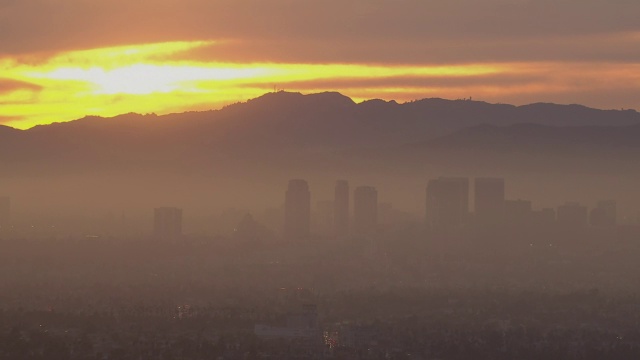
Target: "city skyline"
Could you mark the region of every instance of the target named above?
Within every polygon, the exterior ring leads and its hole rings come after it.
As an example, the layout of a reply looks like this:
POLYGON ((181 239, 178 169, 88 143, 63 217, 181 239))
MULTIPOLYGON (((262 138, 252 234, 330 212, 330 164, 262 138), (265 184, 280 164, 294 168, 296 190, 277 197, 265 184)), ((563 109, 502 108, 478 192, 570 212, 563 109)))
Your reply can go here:
MULTIPOLYGON (((506 199, 505 194, 506 181, 503 177, 443 177, 427 180, 425 212, 422 216, 427 231, 449 231, 469 226, 481 229, 518 228, 526 229, 535 226, 549 226, 556 223, 562 228, 579 229, 589 226, 613 228, 618 224, 616 200, 598 200, 593 208, 574 201, 559 201, 556 208, 534 208, 531 200, 517 199, 506 199), (473 198, 473 207, 469 204, 473 198)), ((293 243, 307 241, 321 234, 325 237, 341 240, 349 238, 371 239, 382 229, 378 213, 387 206, 386 212, 392 209, 392 203, 379 202, 377 189, 372 186, 357 186, 350 194, 348 180, 336 180, 335 185, 335 196, 333 201, 318 201, 316 211, 311 210, 313 191, 305 179, 291 179, 285 193, 283 209, 284 213, 282 239, 293 243), (314 222, 321 227, 314 229, 310 225, 314 222), (351 212, 349 205, 352 201, 354 206, 351 212)), ((156 239, 178 239, 182 234, 182 209, 171 207, 155 208, 154 230, 153 234, 156 239)), ((251 222, 250 227, 263 226, 254 220, 248 211, 244 216, 239 227, 251 222)), ((399 225, 392 222, 384 225, 399 225)), ((234 228, 234 234, 240 229, 234 228)))
POLYGON ((565 360, 640 359, 638 324, 640 261, 640 0, 0 0, 0 358, 15 360, 235 359, 414 360, 561 359, 565 360))
MULTIPOLYGON (((532 201, 519 198, 511 200, 505 196, 506 178, 490 177, 442 177, 427 179, 425 212, 413 218, 397 218, 391 221, 380 222, 378 213, 382 211, 387 216, 395 210, 391 202, 379 202, 377 189, 372 186, 358 186, 350 193, 348 180, 336 180, 334 201, 318 201, 317 211, 311 211, 311 200, 315 199, 309 183, 303 179, 290 179, 284 198, 282 223, 265 226, 252 218, 251 211, 236 210, 242 220, 233 231, 233 236, 242 239, 256 239, 263 236, 273 239, 273 235, 279 233, 278 228, 283 229, 280 234, 282 239, 294 243, 324 238, 341 239, 371 239, 386 228, 414 223, 424 223, 426 231, 455 231, 465 228, 480 230, 505 228, 525 230, 537 227, 544 228, 557 224, 558 229, 614 228, 619 225, 634 226, 640 223, 640 218, 635 222, 619 218, 617 201, 612 199, 598 200, 593 206, 585 205, 579 201, 569 201, 558 199, 555 207, 534 207, 532 201), (348 205, 353 202, 353 209, 348 205)), ((183 208, 166 206, 154 209, 152 238, 166 240, 183 240, 188 233, 183 233, 183 208)), ((19 229, 25 224, 22 218, 18 227, 11 210, 12 198, 0 195, 0 236, 23 236, 19 229)), ((46 226, 41 236, 63 235, 57 226, 46 226)), ((123 227, 127 221, 123 212, 121 221, 109 220, 110 226, 123 227)), ((35 234, 35 225, 30 225, 31 236, 35 234)), ((100 235, 86 235, 91 239, 100 235)))

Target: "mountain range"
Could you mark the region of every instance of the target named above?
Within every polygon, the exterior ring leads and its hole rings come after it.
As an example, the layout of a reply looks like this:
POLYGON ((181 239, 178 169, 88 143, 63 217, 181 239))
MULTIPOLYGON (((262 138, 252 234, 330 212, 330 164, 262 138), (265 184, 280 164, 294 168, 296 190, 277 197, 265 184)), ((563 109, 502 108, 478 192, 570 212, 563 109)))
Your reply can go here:
POLYGON ((101 169, 175 169, 181 171, 208 168, 228 169, 237 166, 252 166, 276 168, 312 166, 319 163, 328 166, 348 166, 364 162, 384 168, 385 164, 447 163, 468 161, 475 166, 488 161, 495 166, 527 166, 530 159, 551 155, 550 163, 561 158, 581 159, 596 158, 619 161, 634 161, 640 158, 640 113, 633 110, 599 110, 577 105, 562 105, 542 103, 519 106, 464 100, 425 99, 401 104, 394 101, 372 100, 356 103, 346 96, 333 92, 304 95, 299 93, 275 92, 218 110, 162 115, 125 114, 111 118, 89 116, 78 120, 38 126, 24 131, 0 125, 0 166, 11 172, 79 171, 101 169), (504 163, 493 161, 508 158, 504 163))

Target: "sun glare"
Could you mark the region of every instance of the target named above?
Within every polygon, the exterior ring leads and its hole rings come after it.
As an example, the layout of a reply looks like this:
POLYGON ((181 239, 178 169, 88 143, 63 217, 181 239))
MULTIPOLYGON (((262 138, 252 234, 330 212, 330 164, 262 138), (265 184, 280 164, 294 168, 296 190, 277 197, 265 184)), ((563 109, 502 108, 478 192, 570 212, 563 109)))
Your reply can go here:
MULTIPOLYGON (((188 60, 183 55, 196 48, 215 51, 216 41, 195 41, 191 42, 176 42, 73 51, 59 54, 43 61, 28 63, 9 58, 0 59, 0 117, 5 124, 19 128, 79 118, 88 114, 110 116, 131 112, 145 113, 150 112, 162 113, 210 109, 261 95, 276 87, 292 91, 310 92, 332 90, 340 91, 356 99, 379 98, 406 101, 424 97, 436 96, 453 98, 471 95, 499 98, 514 92, 524 93, 552 89, 562 89, 588 77, 590 73, 582 71, 574 75, 567 65, 548 63, 527 64, 519 63, 437 65, 323 64, 242 63, 188 60), (494 83, 497 76, 540 76, 536 83, 525 80, 511 84, 494 83), (549 74, 560 74, 560 66, 565 79, 549 77, 549 74), (484 84, 463 82, 473 78, 482 80, 484 84)), ((603 66, 598 71, 608 71, 612 80, 625 70, 603 66)))

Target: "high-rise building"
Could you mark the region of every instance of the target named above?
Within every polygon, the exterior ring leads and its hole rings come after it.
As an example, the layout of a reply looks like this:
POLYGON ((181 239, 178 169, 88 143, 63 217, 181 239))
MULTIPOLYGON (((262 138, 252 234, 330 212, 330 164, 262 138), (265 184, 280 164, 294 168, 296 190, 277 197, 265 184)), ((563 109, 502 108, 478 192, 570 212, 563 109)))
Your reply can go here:
POLYGON ((378 215, 378 194, 376 188, 369 186, 360 186, 355 189, 354 194, 354 217, 353 226, 354 234, 358 236, 369 236, 374 235, 377 229, 378 215))
POLYGON ((11 218, 11 205, 10 198, 8 197, 0 197, 0 228, 3 227, 8 226, 10 222, 11 218))
POLYGON ((339 238, 347 237, 349 233, 349 185, 347 181, 344 180, 340 180, 336 182, 334 194, 334 210, 333 219, 334 235, 339 238))
POLYGON ((617 222, 617 204, 615 200, 607 200, 603 201, 598 201, 596 208, 593 209, 590 214, 590 222, 592 226, 601 227, 614 227, 617 222))
POLYGON ((563 205, 559 206, 557 210, 557 223, 561 226, 567 228, 579 228, 586 227, 588 222, 588 210, 586 206, 583 206, 578 203, 568 202, 563 205))
POLYGON ((183 214, 182 209, 171 207, 161 207, 154 210, 154 236, 159 239, 176 239, 182 237, 182 222, 183 214))
POLYGON ((289 240, 301 240, 309 238, 310 234, 310 193, 308 183, 304 180, 299 179, 289 180, 289 182, 285 197, 284 237, 289 240))
POLYGON ((474 181, 474 205, 476 222, 481 225, 495 226, 504 223, 505 186, 505 182, 503 178, 476 178, 474 181))
POLYGON ((468 220, 469 210, 469 178, 454 178, 442 177, 437 179, 433 179, 429 181, 426 191, 426 221, 428 226, 433 229, 449 229, 461 226, 468 220))

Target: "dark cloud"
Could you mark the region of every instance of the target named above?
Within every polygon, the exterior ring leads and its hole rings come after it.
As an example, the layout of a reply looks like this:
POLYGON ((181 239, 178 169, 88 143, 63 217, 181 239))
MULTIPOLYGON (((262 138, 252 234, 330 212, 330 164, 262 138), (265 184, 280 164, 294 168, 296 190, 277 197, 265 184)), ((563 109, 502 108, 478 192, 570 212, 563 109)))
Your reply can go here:
POLYGON ((550 39, 538 38, 530 38, 518 40, 500 39, 476 41, 461 44, 455 42, 436 40, 425 42, 413 42, 407 39, 393 40, 367 39, 353 43, 328 41, 324 40, 311 43, 294 39, 287 39, 256 41, 237 40, 227 41, 172 55, 171 59, 184 60, 246 62, 325 63, 407 64, 457 64, 487 62, 529 62, 552 61, 637 63, 640 58, 640 37, 630 33, 615 33, 617 34, 570 36, 550 39))
MULTIPOLYGON (((496 68, 498 73, 479 76, 461 71, 460 76, 413 76, 410 71, 401 76, 381 77, 373 69, 369 79, 351 77, 347 74, 326 73, 313 67, 297 81, 277 84, 292 91, 339 90, 360 99, 375 97, 402 100, 434 96, 455 98, 465 96, 496 102, 524 103, 542 101, 585 104, 597 107, 638 107, 640 54, 640 0, 249 0, 0 0, 0 96, 18 90, 30 90, 31 94, 6 97, 3 101, 24 102, 22 113, 33 113, 33 107, 42 107, 41 115, 24 118, 30 123, 49 121, 48 117, 72 117, 65 111, 83 106, 93 110, 97 98, 91 97, 91 105, 78 103, 70 94, 77 89, 66 87, 69 83, 58 82, 42 91, 37 85, 3 78, 28 79, 28 75, 11 73, 21 66, 46 69, 66 63, 66 51, 174 41, 223 41, 181 53, 152 55, 159 61, 183 60, 209 62, 235 62, 248 68, 255 62, 280 63, 381 65, 385 68, 400 64, 413 66, 483 64, 496 68), (61 99, 69 101, 68 107, 59 106, 61 99), (51 113, 49 107, 60 109, 61 113, 51 113), (55 63, 49 61, 57 55, 55 63)), ((248 79, 246 84, 227 84, 241 100, 273 86, 248 79)), ((89 57, 74 60, 69 66, 87 67, 97 60, 89 57)), ((118 111, 137 111, 143 102, 119 105, 118 111)), ((0 122, 16 122, 21 119, 4 117, 0 122)), ((216 90, 216 84, 196 84, 216 90)), ((109 104, 104 108, 114 112, 115 104, 109 104)), ((165 106, 188 106, 174 99, 177 103, 165 106)))
MULTIPOLYGON (((360 88, 374 89, 375 88, 385 89, 392 88, 430 88, 482 86, 488 84, 507 88, 513 86, 519 87, 534 84, 544 84, 549 81, 548 77, 540 75, 498 74, 492 75, 458 76, 397 76, 362 78, 345 77, 292 81, 279 83, 278 86, 290 89, 295 89, 299 91, 318 90, 332 90, 337 89, 360 88)), ((268 86, 271 84, 257 83, 246 83, 239 86, 258 87, 268 86)), ((206 86, 206 82, 200 84, 206 86)))
POLYGON ((36 84, 10 79, 4 79, 0 78, 0 95, 11 92, 19 90, 39 91, 43 89, 41 86, 36 84))
POLYGON ((587 60, 633 61, 638 59, 638 40, 615 41, 616 36, 640 31, 640 2, 633 0, 408 0, 337 0, 311 1, 287 0, 22 0, 0 0, 0 53, 10 54, 92 48, 115 45, 181 40, 239 39, 236 45, 221 49, 221 57, 279 61, 388 62, 499 61, 578 58, 582 56, 587 60))

